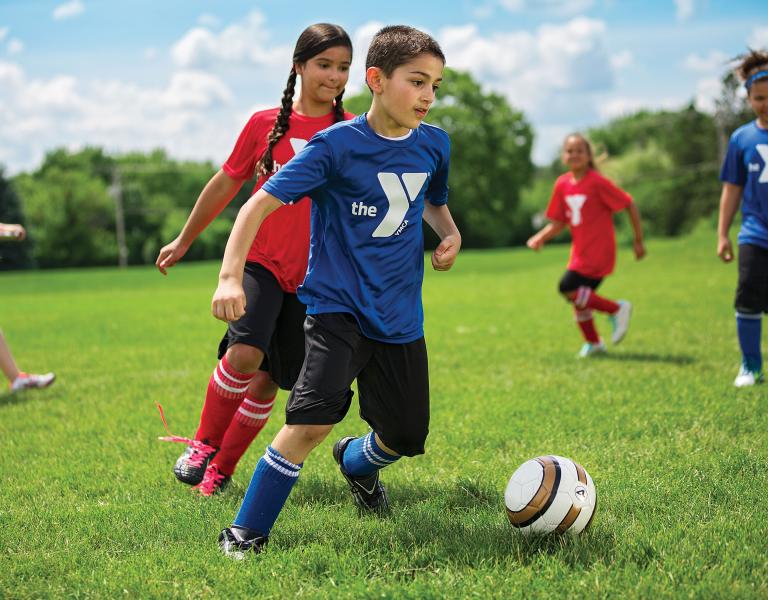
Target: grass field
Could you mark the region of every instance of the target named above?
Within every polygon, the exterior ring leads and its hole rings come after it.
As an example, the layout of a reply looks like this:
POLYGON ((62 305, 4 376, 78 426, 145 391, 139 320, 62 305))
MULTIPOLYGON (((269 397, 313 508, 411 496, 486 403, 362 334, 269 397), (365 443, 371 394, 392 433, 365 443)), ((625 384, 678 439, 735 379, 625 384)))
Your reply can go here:
POLYGON ((714 234, 703 231, 681 241, 651 241, 647 260, 636 262, 622 249, 617 272, 602 288, 607 296, 631 298, 637 308, 628 338, 604 359, 575 360, 580 341, 570 310, 554 291, 568 254, 566 246, 550 247, 538 255, 526 250, 464 252, 452 273, 427 273, 424 290, 427 336, 430 353, 433 416, 426 455, 398 463, 384 473, 394 511, 388 519, 359 518, 330 454, 336 438, 365 431, 355 407, 308 461, 263 555, 240 563, 220 555, 216 535, 235 515, 255 462, 280 426, 286 394, 281 392, 274 416, 243 461, 230 489, 220 497, 201 500, 174 479, 170 467, 183 447, 155 441, 164 433, 154 402, 162 402, 174 433, 193 434, 222 328, 208 313, 218 265, 212 263, 177 266, 167 279, 148 268, 30 273, 0 276, 0 322, 22 368, 56 370, 59 381, 47 391, 0 396, 0 597, 213 597, 336 598, 635 597, 768 598, 768 426, 766 386, 737 391, 731 384, 739 364, 732 305, 736 270, 714 258, 714 234), (600 503, 591 529, 580 538, 523 539, 510 528, 503 509, 503 491, 509 476, 523 460, 552 452, 581 461, 595 479, 600 503))

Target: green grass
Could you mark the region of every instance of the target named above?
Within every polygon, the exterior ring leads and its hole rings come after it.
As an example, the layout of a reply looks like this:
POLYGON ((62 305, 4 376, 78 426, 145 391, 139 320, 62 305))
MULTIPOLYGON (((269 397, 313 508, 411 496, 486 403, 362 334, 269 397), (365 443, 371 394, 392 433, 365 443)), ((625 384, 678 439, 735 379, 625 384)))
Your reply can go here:
POLYGON ((568 254, 565 246, 547 248, 539 255, 524 250, 464 252, 452 273, 427 273, 424 290, 432 390, 432 420, 426 455, 402 461, 384 473, 394 510, 389 519, 358 518, 329 451, 336 438, 365 431, 355 407, 309 460, 262 556, 238 563, 218 554, 216 534, 233 519, 257 459, 281 424, 286 393, 280 393, 275 415, 244 459, 228 493, 210 500, 198 499, 172 477, 171 466, 182 447, 156 441, 164 433, 154 402, 162 402, 175 434, 193 433, 222 328, 208 313, 217 264, 180 265, 166 279, 148 268, 30 273, 0 276, 0 322, 22 368, 57 371, 57 385, 45 391, 0 396, 0 595, 7 597, 306 597, 318 598, 652 597, 768 597, 768 428, 766 387, 736 391, 731 384, 739 364, 732 305, 737 269, 717 262, 712 233, 704 232, 683 240, 650 242, 648 259, 637 263, 622 249, 617 273, 605 282, 605 295, 632 299, 637 307, 628 339, 604 359, 576 361, 580 339, 569 309, 554 291, 568 254), (600 505, 591 529, 579 538, 523 539, 508 525, 502 504, 507 477, 526 459, 549 452, 572 457, 588 468, 597 486, 600 505))

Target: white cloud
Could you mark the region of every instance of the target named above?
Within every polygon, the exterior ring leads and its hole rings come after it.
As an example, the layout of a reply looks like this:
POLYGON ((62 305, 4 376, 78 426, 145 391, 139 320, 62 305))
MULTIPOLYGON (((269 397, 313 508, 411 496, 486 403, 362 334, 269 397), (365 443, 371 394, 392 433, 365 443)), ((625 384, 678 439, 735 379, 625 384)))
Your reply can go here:
POLYGON ((694 13, 695 9, 695 0, 674 0, 676 8, 676 16, 679 21, 685 21, 692 17, 694 13))
POLYGON ((567 16, 571 16, 582 13, 590 8, 594 5, 594 0, 501 0, 500 5, 511 12, 541 12, 548 14, 567 16))
POLYGON ((52 17, 56 20, 62 20, 72 18, 79 15, 84 12, 85 6, 81 0, 69 0, 71 1, 59 5, 53 10, 52 17))
POLYGON ((661 98, 650 98, 615 96, 599 102, 597 110, 601 120, 609 120, 629 115, 642 109, 656 110, 657 109, 676 109, 684 105, 686 100, 678 98, 669 97, 661 98))
POLYGON ((17 38, 13 38, 8 41, 7 47, 7 51, 10 55, 14 55, 22 52, 24 48, 24 44, 17 38))
POLYGON ((0 42, 3 41, 9 32, 9 28, 7 27, 0 27, 0 42))
POLYGON ((481 4, 473 5, 471 9, 471 13, 474 18, 479 19, 486 19, 490 17, 493 13, 495 8, 493 4, 489 3, 485 4, 481 4))
POLYGON ((754 28, 748 40, 748 46, 754 49, 768 49, 768 26, 759 26, 754 28))
POLYGON ((147 47, 144 51, 143 55, 146 60, 154 60, 157 56, 158 53, 156 48, 154 47, 147 47))
POLYGON ((214 15, 208 14, 202 14, 198 17, 197 22, 198 24, 204 27, 213 28, 220 26, 220 19, 214 15))
POLYGON ((715 108, 715 100, 720 96, 721 90, 721 81, 719 77, 707 77, 697 81, 696 90, 695 105, 698 110, 705 112, 714 112, 715 108))
POLYGON ((706 74, 716 72, 720 72, 726 69, 729 58, 724 52, 717 50, 710 50, 707 55, 694 53, 689 54, 683 61, 683 66, 687 69, 694 72, 706 74))
POLYGON ((255 65, 265 69, 288 71, 292 55, 292 48, 286 45, 276 45, 270 42, 270 34, 265 25, 265 17, 259 11, 254 11, 240 22, 229 26, 219 33, 213 33, 209 28, 200 26, 192 28, 172 47, 171 54, 175 63, 184 68, 218 68, 225 64, 236 65, 255 65))
POLYGON ((631 67, 634 63, 634 55, 628 49, 623 51, 619 52, 610 58, 610 62, 611 66, 614 70, 622 70, 631 67))
POLYGON ((365 60, 368 48, 373 37, 385 24, 377 21, 370 21, 360 26, 351 35, 354 54, 348 82, 346 89, 346 95, 352 95, 358 93, 365 88, 365 60))

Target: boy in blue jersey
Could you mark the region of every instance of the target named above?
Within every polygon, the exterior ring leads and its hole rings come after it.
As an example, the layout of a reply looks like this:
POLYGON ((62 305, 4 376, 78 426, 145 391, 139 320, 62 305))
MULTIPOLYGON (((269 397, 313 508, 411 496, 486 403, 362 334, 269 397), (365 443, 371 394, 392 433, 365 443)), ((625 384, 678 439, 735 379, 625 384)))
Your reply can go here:
POLYGON ((733 260, 733 250, 728 234, 731 223, 742 199, 742 225, 738 235, 738 266, 739 276, 735 302, 738 336, 742 354, 742 364, 734 383, 738 387, 751 386, 763 380, 761 346, 761 328, 762 314, 768 310, 768 51, 751 51, 743 56, 736 73, 745 83, 748 100, 757 117, 754 121, 740 127, 731 136, 726 157, 721 172, 722 188, 718 229, 718 254, 725 263, 733 260))
POLYGON ((421 296, 423 273, 422 217, 442 239, 432 256, 432 267, 440 271, 452 268, 462 241, 446 204, 450 143, 445 131, 423 123, 441 82, 445 59, 439 45, 430 36, 407 26, 382 28, 373 38, 366 60, 366 81, 374 96, 368 113, 315 134, 306 147, 266 183, 241 209, 228 242, 212 309, 216 317, 230 322, 245 313, 241 279, 247 250, 262 221, 271 211, 309 195, 312 200, 310 254, 306 278, 296 293, 307 306, 305 329, 306 358, 286 408, 286 423, 258 463, 234 525, 223 530, 218 541, 224 553, 241 558, 246 551, 260 551, 299 474, 305 458, 347 414, 352 398, 351 383, 357 378, 361 414, 373 431, 359 438, 345 437, 334 444, 333 454, 359 508, 376 513, 388 508, 387 494, 379 480, 379 470, 403 457, 423 454, 429 419, 429 384, 421 296))

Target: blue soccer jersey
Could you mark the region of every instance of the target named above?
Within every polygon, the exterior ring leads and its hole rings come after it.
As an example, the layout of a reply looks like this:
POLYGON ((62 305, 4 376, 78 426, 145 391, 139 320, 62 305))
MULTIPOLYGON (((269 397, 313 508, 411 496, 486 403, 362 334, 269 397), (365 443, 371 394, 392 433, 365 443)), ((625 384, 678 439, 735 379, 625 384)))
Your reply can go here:
POLYGON ((307 274, 296 294, 306 304, 308 314, 343 312, 354 314, 365 337, 391 343, 407 343, 423 337, 423 311, 421 293, 424 266, 422 224, 424 201, 440 206, 447 202, 450 143, 445 131, 423 123, 404 139, 383 138, 372 131, 364 114, 353 120, 339 123, 315 135, 302 151, 266 182, 263 189, 286 204, 308 196, 312 198, 310 250, 307 274))
POLYGON ((742 224, 738 237, 738 244, 752 244, 768 248, 768 130, 758 128, 756 120, 737 129, 731 136, 726 157, 723 164, 720 177, 721 181, 726 182, 743 187, 742 216, 742 224))

